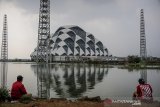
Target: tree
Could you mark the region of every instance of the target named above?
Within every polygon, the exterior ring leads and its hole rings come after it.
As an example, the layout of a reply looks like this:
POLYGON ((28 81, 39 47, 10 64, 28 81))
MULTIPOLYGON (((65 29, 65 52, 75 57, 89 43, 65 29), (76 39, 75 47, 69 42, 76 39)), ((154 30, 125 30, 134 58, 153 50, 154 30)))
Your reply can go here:
POLYGON ((141 61, 139 57, 138 56, 130 55, 132 56, 128 56, 128 63, 139 63, 141 61))

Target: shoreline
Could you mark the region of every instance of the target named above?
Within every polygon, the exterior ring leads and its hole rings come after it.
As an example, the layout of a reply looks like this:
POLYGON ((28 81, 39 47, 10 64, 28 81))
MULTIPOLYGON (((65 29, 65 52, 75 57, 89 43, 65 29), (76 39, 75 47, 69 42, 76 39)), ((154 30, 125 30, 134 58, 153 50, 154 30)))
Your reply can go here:
MULTIPOLYGON (((55 61, 57 62, 47 63, 50 64, 86 64, 91 65, 89 64, 102 65, 110 67, 117 66, 118 66, 119 69, 130 69, 128 70, 133 69, 137 69, 135 70, 144 69, 160 69, 160 63, 151 63, 153 64, 149 63, 148 64, 146 63, 147 64, 135 63, 124 63, 108 62, 99 61, 87 62, 79 62, 75 61, 77 62, 73 61, 55 61)), ((32 61, 9 61, 4 63, 17 63, 32 64, 37 64, 36 62, 32 61)), ((40 64, 48 64, 43 62, 41 63, 37 63, 40 64)), ((0 61, 2 64, 3 62, 0 61)))
POLYGON ((107 99, 103 100, 99 99, 99 97, 88 98, 85 97, 78 100, 76 100, 70 99, 70 100, 63 98, 53 98, 46 100, 48 99, 37 99, 34 101, 32 101, 28 103, 16 102, 12 103, 6 102, 0 102, 0 106, 3 107, 132 107, 130 106, 135 107, 137 106, 142 107, 160 107, 160 102, 156 101, 152 102, 143 102, 137 101, 133 102, 125 100, 120 100, 114 101, 110 99, 107 99))

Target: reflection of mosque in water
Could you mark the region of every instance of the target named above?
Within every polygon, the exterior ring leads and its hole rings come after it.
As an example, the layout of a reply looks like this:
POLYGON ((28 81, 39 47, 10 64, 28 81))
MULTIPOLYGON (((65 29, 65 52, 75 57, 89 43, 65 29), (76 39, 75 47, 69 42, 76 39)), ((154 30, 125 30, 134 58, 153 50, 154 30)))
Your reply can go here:
MULTIPOLYGON (((42 98, 49 98, 50 96, 50 89, 54 90, 59 97, 78 97, 82 95, 85 92, 94 88, 95 85, 103 80, 104 76, 108 74, 108 68, 107 68, 103 65, 95 65, 77 64, 55 64, 53 65, 33 65, 31 66, 35 73, 37 74, 38 96, 42 98)), ((52 97, 54 97, 53 95, 52 97)))

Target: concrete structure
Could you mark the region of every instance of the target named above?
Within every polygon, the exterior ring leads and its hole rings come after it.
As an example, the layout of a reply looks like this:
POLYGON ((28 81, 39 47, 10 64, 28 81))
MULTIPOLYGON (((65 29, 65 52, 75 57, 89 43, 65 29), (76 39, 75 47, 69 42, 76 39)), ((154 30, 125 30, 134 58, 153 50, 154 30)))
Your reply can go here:
MULTIPOLYGON (((104 46, 102 42, 97 39, 91 34, 86 32, 78 26, 69 25, 67 26, 63 26, 58 29, 51 37, 50 42, 50 46, 51 58, 53 61, 57 61, 72 60, 80 60, 82 59, 87 60, 88 58, 93 60, 97 59, 100 60, 106 58, 107 58, 108 54, 108 49, 104 46)), ((32 60, 36 60, 37 50, 36 48, 32 54, 31 53, 31 58, 32 60)))

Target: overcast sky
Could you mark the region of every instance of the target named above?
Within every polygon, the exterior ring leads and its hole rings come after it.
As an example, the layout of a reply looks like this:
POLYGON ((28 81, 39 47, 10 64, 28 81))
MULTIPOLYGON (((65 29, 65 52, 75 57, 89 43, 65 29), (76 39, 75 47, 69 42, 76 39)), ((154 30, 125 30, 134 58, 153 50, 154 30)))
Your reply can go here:
MULTIPOLYGON (((145 22, 147 45, 147 52, 148 56, 155 56, 160 57, 160 47, 159 49, 160 43, 160 0, 51 0, 51 33, 54 33, 60 26, 67 25, 77 25, 86 31, 91 33, 98 39, 103 42, 103 43, 109 50, 109 52, 115 56, 139 55, 140 45, 139 47, 140 37, 140 9, 144 9, 145 22)), ((3 17, 6 13, 8 17, 8 28, 9 58, 30 58, 31 53, 37 45, 38 31, 38 20, 39 8, 40 0, 0 0, 0 47, 1 45, 2 37, 3 21, 3 17)))

